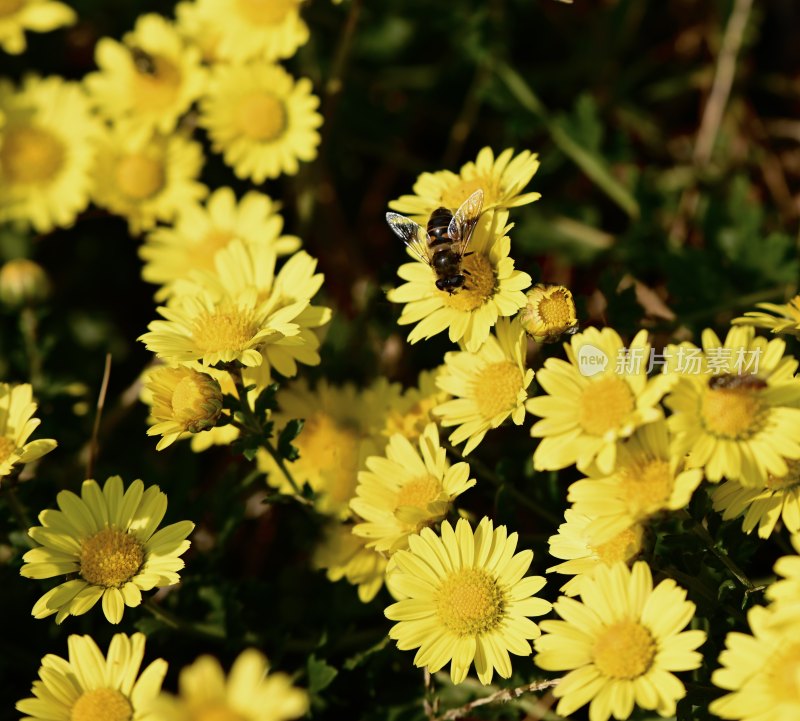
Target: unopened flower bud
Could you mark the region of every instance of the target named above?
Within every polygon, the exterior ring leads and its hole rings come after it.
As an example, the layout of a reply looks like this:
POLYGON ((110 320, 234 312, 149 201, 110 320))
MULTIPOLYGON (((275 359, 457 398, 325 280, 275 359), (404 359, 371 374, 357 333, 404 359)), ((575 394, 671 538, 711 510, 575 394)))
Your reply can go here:
POLYGON ((35 306, 46 300, 50 292, 50 284, 44 269, 36 263, 27 259, 19 258, 8 261, 0 267, 0 303, 12 309, 35 306))
POLYGON ((578 329, 578 325, 574 301, 570 290, 563 286, 550 284, 537 284, 527 292, 527 305, 519 311, 519 319, 524 330, 537 342, 555 342, 563 333, 573 333, 578 329))

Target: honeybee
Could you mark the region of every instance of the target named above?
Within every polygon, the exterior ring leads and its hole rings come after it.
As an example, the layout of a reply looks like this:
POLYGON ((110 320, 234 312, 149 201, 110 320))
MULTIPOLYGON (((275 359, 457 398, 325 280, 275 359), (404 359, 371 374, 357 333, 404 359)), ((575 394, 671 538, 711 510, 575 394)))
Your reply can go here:
POLYGON ((436 208, 432 213, 425 229, 413 220, 399 214, 390 212, 386 214, 386 219, 390 227, 404 242, 419 259, 431 266, 436 276, 436 287, 441 291, 447 291, 451 295, 461 288, 467 289, 465 276, 470 273, 462 267, 462 260, 465 255, 470 255, 466 251, 481 213, 484 194, 482 190, 478 189, 470 195, 454 213, 443 207, 436 208))
POLYGON ((730 374, 720 374, 710 378, 708 382, 708 387, 715 390, 720 389, 727 389, 731 390, 736 389, 759 390, 765 389, 768 385, 766 381, 753 374, 746 375, 730 374))

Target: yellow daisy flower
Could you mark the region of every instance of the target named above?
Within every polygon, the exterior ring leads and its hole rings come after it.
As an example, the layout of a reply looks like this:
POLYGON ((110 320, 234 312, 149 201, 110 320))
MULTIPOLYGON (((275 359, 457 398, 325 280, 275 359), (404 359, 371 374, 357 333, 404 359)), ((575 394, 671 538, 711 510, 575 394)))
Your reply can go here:
MULTIPOLYGON (((673 411, 667 422, 675 436, 673 451, 680 456, 688 454, 687 466, 702 468, 708 481, 717 482, 723 478, 756 488, 764 488, 770 475, 779 478, 788 474, 788 460, 800 460, 800 407, 800 381, 793 376, 798 362, 784 353, 786 343, 781 339, 755 338, 753 327, 733 327, 723 344, 712 330, 705 330, 702 335, 703 350, 695 349, 696 367, 685 366, 677 375, 664 403, 673 411)), ((667 349, 676 356, 682 349, 687 356, 688 348, 667 349)))
POLYGON ((210 656, 201 656, 195 662, 181 670, 179 677, 179 692, 176 697, 163 691, 152 706, 148 721, 195 721, 202 718, 229 719, 239 721, 287 721, 304 715, 309 710, 309 700, 306 692, 293 686, 290 676, 284 673, 269 673, 269 665, 265 656, 255 649, 247 649, 240 654, 234 662, 227 677, 218 660, 210 656))
POLYGON ((400 433, 391 437, 383 456, 373 456, 366 459, 366 471, 359 472, 355 498, 350 501, 350 508, 366 522, 356 524, 353 534, 367 539, 367 546, 381 552, 391 553, 407 546, 408 536, 444 518, 456 497, 476 484, 476 480, 469 478, 469 464, 462 462, 449 466, 444 449, 440 446, 438 429, 435 424, 428 424, 419 440, 418 449, 400 433))
POLYGON ((232 297, 227 296, 217 297, 208 292, 182 296, 169 306, 156 309, 166 319, 152 321, 148 326, 148 332, 138 338, 149 350, 170 365, 197 361, 208 366, 236 361, 247 367, 260 366, 263 361, 262 348, 267 345, 299 334, 299 326, 293 321, 306 306, 304 302, 280 307, 270 300, 259 300, 257 289, 251 286, 232 297))
POLYGON ((453 445, 467 440, 463 452, 465 456, 480 444, 488 430, 496 428, 510 417, 517 426, 524 421, 527 389, 534 377, 534 371, 525 367, 526 337, 519 323, 504 318, 497 321, 496 335, 490 335, 477 352, 446 352, 444 368, 437 380, 438 386, 454 397, 433 409, 434 414, 441 417, 443 427, 458 426, 448 439, 453 445))
POLYGON ((316 569, 325 570, 328 580, 336 582, 344 578, 351 584, 357 586, 359 599, 363 603, 368 603, 373 600, 383 586, 387 561, 384 555, 366 546, 366 540, 352 534, 352 525, 332 522, 326 529, 322 540, 316 548, 312 557, 312 564, 316 569))
POLYGON ((0 265, 0 303, 10 309, 14 310, 39 306, 50 297, 51 285, 46 271, 37 263, 26 258, 14 258, 0 265))
POLYGON ((312 83, 307 77, 296 80, 280 66, 255 63, 248 65, 220 65, 215 67, 209 87, 201 102, 200 125, 208 131, 213 151, 223 154, 225 163, 231 167, 237 177, 259 183, 282 174, 294 175, 299 171, 299 161, 307 162, 315 159, 320 139, 317 129, 322 123, 322 116, 316 112, 320 100, 312 93, 312 83))
POLYGON ((258 371, 251 371, 248 378, 264 388, 268 383, 273 369, 285 377, 293 377, 297 372, 297 363, 317 366, 320 362, 319 350, 320 342, 315 330, 330 321, 331 311, 328 307, 311 305, 310 302, 322 286, 324 276, 316 272, 317 261, 304 251, 297 252, 275 273, 277 258, 274 248, 266 244, 248 245, 236 238, 216 254, 214 260, 215 272, 191 271, 186 279, 178 279, 174 285, 177 302, 186 297, 209 293, 218 301, 226 297, 237 297, 255 290, 258 303, 267 306, 271 314, 281 313, 282 321, 296 324, 297 332, 286 338, 278 338, 260 348, 264 362, 256 364, 258 371))
POLYGON ((702 481, 703 475, 699 469, 683 470, 683 458, 670 453, 670 440, 666 421, 660 420, 641 427, 628 441, 620 444, 616 465, 611 475, 589 470, 589 478, 575 482, 570 486, 567 500, 573 503, 573 511, 593 518, 586 531, 594 544, 603 544, 638 522, 642 522, 661 512, 678 510, 688 505, 692 495, 702 481))
POLYGON ((442 367, 432 370, 425 370, 420 372, 417 385, 404 390, 392 403, 386 419, 383 435, 390 437, 398 432, 411 442, 417 440, 429 423, 436 420, 432 413, 433 408, 439 405, 448 399, 448 394, 438 388, 436 381, 442 367))
POLYGON ((300 16, 299 9, 302 0, 238 0, 232 4, 229 0, 197 0, 198 11, 206 22, 210 23, 218 35, 216 54, 221 59, 240 62, 252 59, 272 61, 292 56, 299 47, 307 42, 309 35, 308 27, 300 16))
POLYGON ((34 402, 31 384, 12 385, 0 382, 0 481, 14 472, 22 465, 33 462, 56 448, 57 442, 52 439, 27 440, 42 422, 34 416, 38 405, 34 402))
POLYGON ((420 261, 403 264, 397 274, 408 282, 388 292, 389 301, 406 304, 398 321, 399 325, 416 324, 407 337, 411 344, 429 338, 447 329, 451 342, 462 341, 468 351, 475 352, 486 339, 499 317, 514 315, 525 303, 524 290, 530 285, 531 279, 527 273, 514 269, 514 261, 509 256, 510 248, 508 212, 498 211, 484 212, 475 228, 469 248, 470 255, 464 257, 461 266, 469 272, 468 288, 463 288, 455 293, 440 290, 435 286, 436 275, 427 263, 420 261))
POLYGON ((566 562, 547 568, 547 574, 552 572, 575 576, 559 589, 568 596, 578 595, 586 578, 591 578, 598 568, 611 566, 619 562, 631 564, 642 551, 645 543, 645 527, 636 522, 603 543, 593 543, 588 530, 594 519, 569 508, 565 512, 565 523, 560 525, 557 533, 548 539, 550 555, 566 562))
POLYGON ((645 330, 638 333, 626 351, 618 334, 612 328, 590 328, 574 336, 564 346, 569 362, 550 357, 537 375, 538 384, 549 395, 540 395, 527 401, 526 407, 529 412, 543 418, 531 428, 531 435, 542 439, 534 453, 533 459, 536 470, 558 470, 576 463, 579 470, 585 470, 594 462, 601 473, 610 474, 615 466, 619 441, 632 435, 638 427, 659 419, 663 414, 658 404, 664 389, 663 380, 647 378, 650 349, 645 330))
POLYGON ((610 716, 622 720, 629 718, 635 706, 654 711, 665 717, 674 715, 677 701, 686 695, 685 687, 673 673, 699 668, 703 656, 695 650, 706 641, 706 633, 700 630, 683 631, 694 615, 695 605, 686 599, 686 592, 671 579, 664 579, 654 589, 650 568, 640 560, 631 570, 623 563, 598 570, 593 578, 585 582, 581 592, 581 602, 563 596, 553 606, 562 620, 541 621, 542 636, 533 643, 537 652, 533 662, 544 670, 567 672, 552 693, 560 700, 555 713, 567 717, 588 702, 591 721, 606 721, 610 716))
POLYGON ((511 677, 512 669, 509 653, 525 656, 531 655, 530 640, 540 636, 539 627, 528 617, 544 615, 552 608, 550 602, 533 596, 546 585, 542 576, 524 576, 533 558, 533 552, 527 549, 515 554, 518 537, 516 532, 508 535, 505 525, 494 529, 491 520, 484 516, 474 533, 466 519, 459 519, 455 529, 446 521, 442 523, 440 536, 428 528, 408 538, 409 550, 398 551, 392 558, 391 584, 404 598, 385 609, 386 618, 397 622, 388 633, 400 650, 418 649, 413 663, 434 673, 450 662, 451 682, 458 684, 464 681, 473 662, 481 684, 490 684, 495 669, 502 678, 511 677))
POLYGON ((171 222, 182 208, 205 197, 209 189, 198 180, 204 159, 201 145, 176 134, 165 136, 155 135, 145 142, 138 141, 117 129, 105 134, 99 146, 93 198, 97 205, 126 218, 132 233, 137 234, 154 227, 157 221, 171 222))
POLYGON ((106 37, 99 40, 95 48, 95 59, 100 71, 88 74, 85 78, 86 86, 95 104, 105 118, 119 125, 125 134, 134 134, 144 140, 154 132, 166 135, 175 129, 179 118, 204 91, 206 84, 206 72, 201 66, 201 54, 199 48, 185 44, 172 23, 160 15, 149 13, 139 17, 133 31, 125 35, 122 42, 106 37))
POLYGON ((757 526, 759 538, 769 538, 780 519, 791 533, 800 532, 800 461, 789 461, 787 474, 778 478, 769 473, 765 487, 761 488, 744 486, 735 481, 724 481, 714 492, 712 496, 714 510, 723 513, 723 520, 730 520, 744 514, 742 528, 745 533, 751 533, 757 526))
POLYGON ((153 398, 152 413, 155 423, 148 429, 147 434, 163 436, 156 446, 156 450, 161 450, 172 444, 184 433, 198 433, 214 426, 221 414, 223 398, 219 382, 210 375, 182 366, 175 367, 161 366, 153 369, 146 375, 145 384, 153 398))
MULTIPOLYGON (((350 515, 349 503, 355 494, 358 473, 369 456, 378 455, 380 448, 377 439, 384 424, 386 414, 395 390, 384 382, 378 382, 373 387, 359 391, 352 385, 334 386, 323 380, 312 391, 305 379, 300 379, 278 390, 277 398, 278 410, 272 417, 278 432, 292 419, 304 419, 302 432, 293 442, 301 456, 286 466, 301 487, 306 481, 317 494, 316 507, 320 512, 344 518, 350 515)), ((287 493, 292 493, 290 485, 273 459, 263 451, 258 456, 258 467, 268 474, 268 484, 287 493)))
POLYGON ((301 245, 299 237, 282 234, 284 221, 278 211, 280 206, 268 196, 256 191, 247 192, 237 203, 234 191, 226 186, 214 191, 204 204, 190 203, 180 208, 174 227, 159 227, 146 234, 144 243, 138 251, 145 264, 142 270, 143 280, 163 286, 156 295, 157 300, 164 300, 174 293, 174 281, 185 277, 193 270, 213 270, 216 252, 224 248, 236 237, 248 245, 267 245, 279 256, 294 253, 301 245))
MULTIPOLYGON (((27 76, 20 90, 16 90, 10 81, 0 78, 0 119, 4 118, 0 146, 0 221, 22 221, 41 233, 49 232, 56 227, 69 227, 88 205, 94 159, 94 142, 103 130, 100 122, 92 115, 89 103, 79 84, 56 77, 42 78, 27 76)), ((3 21, 0 13, 0 28, 3 21)))
POLYGON ((711 702, 708 711, 723 719, 735 719, 743 721, 786 721, 800 717, 800 697, 797 680, 800 675, 800 623, 797 618, 790 624, 775 624, 774 614, 764 607, 756 606, 748 610, 747 619, 753 635, 734 631, 727 634, 726 647, 719 656, 720 667, 714 671, 711 678, 714 685, 731 692, 711 702))
POLYGON ((158 695, 167 669, 167 662, 161 658, 152 662, 139 674, 144 655, 146 638, 141 632, 131 636, 121 633, 113 635, 106 658, 90 636, 70 635, 68 639, 68 660, 50 653, 42 658, 38 681, 34 681, 32 689, 33 697, 18 701, 15 708, 25 715, 26 721, 46 721, 61 720, 83 721, 102 718, 106 721, 144 721, 149 706, 158 695))
POLYGON ((784 556, 778 559, 773 568, 777 576, 784 576, 768 586, 764 595, 772 602, 770 609, 776 614, 776 620, 783 622, 787 617, 791 621, 800 621, 800 533, 793 532, 790 540, 795 551, 795 555, 784 556))
POLYGON ((556 342, 564 333, 573 333, 577 331, 578 325, 574 300, 570 291, 565 286, 548 284, 536 284, 526 293, 527 303, 520 311, 518 317, 525 331, 537 342, 556 342))
POLYGON ((82 485, 80 497, 69 491, 62 491, 57 495, 58 510, 44 510, 38 517, 42 525, 29 528, 29 536, 40 545, 24 554, 21 575, 28 578, 43 579, 63 575, 75 576, 45 593, 35 604, 32 613, 39 619, 55 614, 58 625, 69 615, 83 615, 101 599, 104 615, 111 624, 120 623, 125 606, 134 607, 142 603, 141 591, 176 584, 180 579, 178 572, 185 565, 180 557, 191 544, 186 538, 195 527, 191 521, 181 521, 157 530, 167 510, 167 496, 156 486, 145 487, 141 480, 135 480, 125 492, 119 475, 107 479, 102 489, 95 480, 86 480, 82 485))
POLYGON ((194 0, 183 0, 175 6, 176 28, 186 42, 199 48, 203 61, 209 64, 214 64, 221 60, 218 53, 218 48, 221 35, 219 28, 213 21, 199 6, 194 0))
POLYGON ((26 50, 25 31, 47 32, 63 26, 74 24, 77 19, 76 12, 63 3, 50 0, 5 0, 0 9, 0 48, 10 54, 20 54, 26 50))
POLYGON ((746 325, 770 330, 773 334, 781 334, 785 333, 800 337, 800 295, 796 295, 785 304, 759 303, 755 306, 771 312, 767 313, 756 311, 746 312, 743 317, 737 317, 732 321, 732 325, 746 325))
POLYGON ((539 167, 538 155, 526 150, 515 156, 512 148, 505 150, 495 158, 492 148, 484 147, 478 154, 476 160, 466 163, 457 174, 447 170, 422 173, 413 186, 414 195, 405 195, 389 203, 390 208, 415 220, 422 225, 426 224, 432 212, 438 207, 457 208, 476 190, 482 189, 484 193, 483 210, 517 207, 536 201, 541 197, 538 192, 522 193, 539 167))

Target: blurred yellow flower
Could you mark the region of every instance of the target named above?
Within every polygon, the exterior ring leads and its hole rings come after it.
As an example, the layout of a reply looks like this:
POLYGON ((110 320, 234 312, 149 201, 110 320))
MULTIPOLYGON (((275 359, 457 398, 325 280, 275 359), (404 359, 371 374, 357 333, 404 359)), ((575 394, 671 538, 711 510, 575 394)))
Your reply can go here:
POLYGON ((654 589, 651 572, 647 564, 640 560, 630 569, 623 563, 599 569, 593 578, 585 582, 581 591, 581 602, 562 596, 553 606, 562 620, 547 620, 540 623, 543 635, 534 642, 536 653, 534 664, 548 671, 568 672, 554 689, 554 696, 560 700, 555 713, 566 718, 589 702, 589 718, 593 721, 606 721, 612 714, 615 719, 629 719, 635 706, 654 711, 664 717, 674 715, 677 701, 686 695, 685 687, 673 673, 701 667, 703 656, 695 650, 706 641, 706 633, 701 630, 683 630, 694 616, 695 604, 686 599, 686 591, 669 578, 662 580, 654 589))
POLYGON ((54 721, 102 719, 106 721, 144 721, 149 706, 158 695, 167 669, 167 662, 161 658, 153 661, 140 673, 141 666, 144 656, 146 637, 141 632, 130 636, 120 633, 112 637, 106 658, 90 636, 69 635, 68 640, 68 660, 50 653, 42 658, 38 681, 34 681, 32 691, 34 697, 20 700, 15 708, 26 716, 27 721, 54 721))
POLYGON ((41 439, 28 441, 30 436, 42 421, 33 417, 38 407, 33 399, 31 384, 12 385, 0 382, 0 480, 14 472, 21 465, 35 461, 51 451, 58 445, 54 439, 41 439))
POLYGON ((25 553, 20 574, 26 578, 43 579, 66 575, 72 577, 46 593, 35 603, 32 614, 39 619, 55 614, 58 625, 68 616, 85 614, 101 599, 105 618, 113 625, 121 621, 125 606, 134 607, 141 603, 143 590, 178 584, 184 563, 180 557, 191 544, 186 538, 194 528, 193 522, 183 521, 159 528, 167 509, 167 496, 156 486, 145 487, 141 480, 135 480, 125 492, 120 476, 107 478, 103 488, 94 480, 83 481, 80 497, 70 491, 62 491, 57 495, 58 510, 44 510, 39 515, 40 526, 29 528, 29 535, 39 546, 25 553))
POLYGON ((368 603, 377 595, 383 585, 387 560, 385 556, 366 546, 366 540, 352 534, 352 525, 334 522, 328 525, 312 557, 312 565, 317 569, 326 571, 326 576, 332 583, 345 578, 349 583, 358 587, 358 596, 361 602, 368 603))
POLYGON ((175 5, 175 24, 177 30, 186 42, 199 48, 202 58, 207 63, 212 64, 221 61, 217 50, 221 36, 221 32, 218 26, 208 14, 193 0, 183 0, 175 5))
POLYGON ((785 304, 761 303, 756 304, 757 307, 770 312, 751 311, 745 313, 743 317, 738 317, 732 320, 732 325, 746 325, 770 330, 773 334, 790 334, 800 338, 800 295, 796 295, 785 304))
POLYGON ((302 45, 306 43, 309 37, 308 27, 302 19, 299 11, 301 0, 216 0, 197 0, 198 13, 217 32, 216 54, 219 59, 240 62, 248 60, 271 61, 290 57, 302 45))
POLYGON ((279 212, 280 205, 268 196, 256 191, 247 192, 238 202, 232 188, 222 187, 214 191, 203 204, 192 202, 180 207, 174 227, 158 227, 146 234, 144 244, 140 246, 139 253, 145 264, 142 270, 143 280, 163 286, 156 295, 157 300, 163 301, 173 294, 175 281, 186 277, 193 270, 213 270, 216 252, 224 248, 235 238, 249 245, 263 245, 271 247, 278 256, 292 253, 300 247, 301 241, 297 236, 283 234, 283 219, 279 212))
POLYGON ((0 141, 0 221, 21 221, 43 234, 57 227, 70 227, 89 202, 94 155, 93 142, 103 130, 100 121, 92 115, 89 102, 79 84, 56 77, 42 78, 28 75, 19 91, 7 80, 0 77, 0 117, 4 119, 0 141))
POLYGON ((35 307, 43 303, 50 296, 51 286, 47 273, 39 264, 26 258, 13 258, 0 266, 0 304, 14 310, 27 307, 35 307))
POLYGON ((176 134, 168 136, 154 135, 144 143, 115 129, 105 134, 99 145, 92 199, 100 206, 127 219, 131 233, 136 235, 155 226, 157 221, 171 222, 182 208, 205 197, 209 189, 198 180, 204 159, 201 145, 176 134))
POLYGON ((463 288, 452 294, 435 287, 436 275, 427 263, 420 261, 403 264, 397 273, 406 283, 389 291, 387 297, 390 301, 405 304, 398 323, 402 325, 416 324, 407 337, 411 344, 429 338, 447 329, 451 342, 462 341, 468 351, 475 352, 486 339, 499 317, 514 315, 526 303, 524 291, 530 284, 532 278, 526 273, 514 269, 514 261, 510 256, 510 240, 507 233, 513 226, 507 225, 508 211, 483 212, 476 227, 468 250, 471 254, 463 258, 462 267, 469 272, 467 288, 463 288))
POLYGON ((646 331, 640 331, 626 350, 619 335, 612 328, 589 328, 575 336, 564 347, 569 363, 557 358, 549 358, 537 375, 537 382, 545 393, 527 401, 526 407, 529 412, 542 418, 531 429, 531 436, 542 438, 533 455, 536 470, 554 470, 568 467, 575 462, 582 472, 595 462, 600 473, 610 474, 616 462, 618 442, 630 436, 638 427, 664 417, 659 402, 665 386, 659 379, 648 380, 647 371, 651 351, 646 331))
POLYGON ((350 508, 365 521, 353 527, 353 533, 365 539, 367 546, 381 552, 391 553, 407 546, 408 536, 444 518, 456 497, 475 485, 476 481, 469 478, 470 469, 467 463, 457 463, 451 466, 447 460, 445 450, 440 446, 437 426, 431 422, 426 428, 415 446, 401 434, 392 435, 383 455, 366 458, 366 470, 359 471, 355 497, 350 502, 350 508))
POLYGON ((84 80, 90 95, 103 116, 118 125, 124 133, 145 140, 155 131, 166 135, 174 130, 179 118, 204 91, 206 84, 206 72, 201 66, 200 49, 185 44, 171 22, 159 15, 150 13, 140 16, 133 31, 125 35, 122 42, 106 37, 99 40, 95 49, 95 58, 100 71, 88 74, 84 80))
POLYGON ((780 557, 776 562, 773 569, 778 579, 767 587, 765 594, 766 598, 771 602, 770 610, 775 613, 775 622, 779 624, 800 622, 800 533, 793 532, 790 541, 795 554, 780 557))
POLYGON ((46 32, 57 28, 75 23, 77 19, 76 12, 63 3, 50 0, 5 0, 0 7, 0 48, 10 54, 19 54, 25 51, 26 47, 25 31, 46 32))
POLYGON ((525 401, 527 397, 527 389, 534 377, 534 371, 526 367, 526 337, 519 323, 502 317, 495 327, 496 335, 491 334, 475 353, 456 351, 446 353, 444 367, 437 379, 437 386, 454 397, 433 408, 433 414, 441 418, 443 427, 458 426, 448 438, 453 445, 465 441, 464 456, 476 448, 490 429, 496 428, 509 418, 517 425, 521 425, 525 416, 525 401))
POLYGON ((398 432, 412 442, 416 441, 430 422, 438 420, 432 414, 433 408, 447 400, 449 395, 437 387, 436 381, 443 368, 421 371, 418 377, 417 385, 406 389, 392 401, 386 420, 386 424, 383 433, 387 438, 398 432))
POLYGON ((538 155, 524 150, 515 157, 513 149, 506 149, 495 158, 492 148, 484 147, 478 154, 476 161, 470 161, 463 166, 458 174, 446 170, 433 173, 427 172, 420 175, 413 187, 414 195, 405 195, 389 203, 390 208, 415 220, 424 226, 433 210, 441 206, 453 210, 459 207, 475 190, 482 189, 484 193, 483 211, 499 208, 503 209, 520 206, 538 200, 541 196, 538 192, 522 193, 539 167, 538 155))
POLYGON ((246 649, 234 661, 227 678, 218 660, 211 656, 201 656, 195 662, 181 670, 178 681, 179 691, 177 697, 163 691, 151 706, 147 721, 196 721, 200 719, 223 721, 287 721, 305 715, 309 707, 309 700, 306 692, 293 686, 290 676, 284 673, 270 673, 267 659, 256 649, 246 649))
POLYGON ((317 129, 322 123, 322 116, 316 112, 320 100, 312 93, 311 81, 306 78, 296 80, 280 66, 259 63, 247 65, 219 65, 214 68, 210 85, 201 102, 200 125, 208 131, 214 151, 223 154, 224 160, 234 171, 237 177, 259 183, 282 174, 295 175, 298 171, 300 161, 306 162, 315 159, 320 139, 317 129))

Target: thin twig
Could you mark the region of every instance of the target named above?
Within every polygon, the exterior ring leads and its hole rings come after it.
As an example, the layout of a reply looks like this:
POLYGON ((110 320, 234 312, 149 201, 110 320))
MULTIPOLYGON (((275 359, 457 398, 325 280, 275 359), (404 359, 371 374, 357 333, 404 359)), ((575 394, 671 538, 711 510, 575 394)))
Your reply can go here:
POLYGON ((426 666, 423 671, 424 675, 424 690, 423 707, 427 718, 431 721, 435 721, 436 714, 438 711, 438 702, 433 685, 432 675, 426 666))
POLYGON ((165 609, 154 601, 152 598, 148 598, 143 601, 142 606, 154 616, 170 627, 184 632, 190 635, 217 640, 225 638, 224 631, 216 627, 206 625, 186 622, 165 609))
POLYGON ((332 63, 330 75, 325 85, 322 109, 325 130, 323 132, 327 135, 327 129, 335 113, 339 97, 344 86, 344 75, 351 50, 363 3, 363 0, 352 0, 345 23, 338 41, 332 63))
POLYGON ((86 471, 86 478, 89 479, 93 478, 95 462, 98 454, 98 439, 102 415, 105 404, 106 395, 111 371, 111 354, 107 353, 105 359, 105 366, 96 408, 96 413, 89 448, 86 471))
POLYGON ((38 322, 37 313, 35 309, 28 307, 22 309, 20 316, 20 325, 29 365, 29 376, 30 382, 34 390, 39 390, 42 385, 42 356, 39 349, 38 340, 38 322))
POLYGON ((497 702, 509 702, 527 693, 535 693, 557 686, 561 679, 552 679, 547 681, 536 682, 512 689, 504 689, 485 697, 474 700, 460 707, 448 711, 440 716, 436 717, 433 721, 453 721, 469 714, 475 708, 497 702))
POLYGON ((701 166, 707 164, 710 159, 729 98, 736 69, 737 57, 741 47, 753 0, 736 0, 725 29, 710 93, 705 106, 693 153, 695 163, 701 166))

